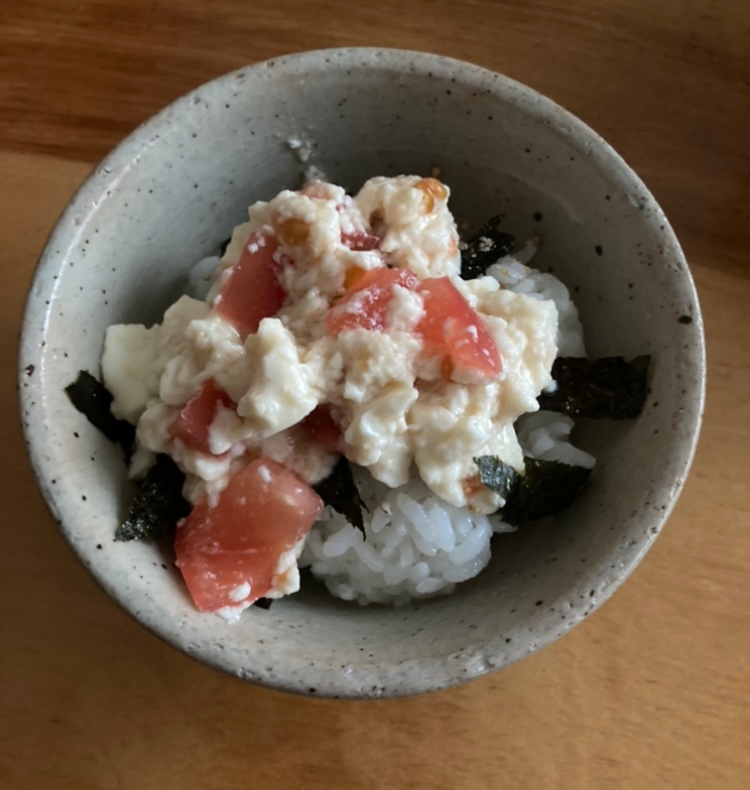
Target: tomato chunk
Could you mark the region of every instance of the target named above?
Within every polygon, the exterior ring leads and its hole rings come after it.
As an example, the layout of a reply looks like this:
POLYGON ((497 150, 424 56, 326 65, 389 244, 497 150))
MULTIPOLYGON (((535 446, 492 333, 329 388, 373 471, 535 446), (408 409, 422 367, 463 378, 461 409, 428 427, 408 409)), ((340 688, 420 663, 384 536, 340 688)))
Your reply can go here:
POLYGON ((220 403, 227 408, 235 408, 236 404, 225 392, 217 387, 213 379, 208 379, 196 394, 191 397, 171 424, 168 429, 171 436, 178 438, 189 448, 204 453, 210 454, 209 439, 209 428, 215 417, 220 403))
POLYGON ((495 342, 481 319, 447 277, 427 279, 419 284, 418 291, 423 295, 425 312, 415 330, 422 335, 425 354, 431 357, 440 356, 443 376, 458 381, 489 381, 498 377, 502 371, 502 365, 495 342))
POLYGON ((301 422, 301 426, 307 430, 312 440, 331 452, 337 453, 341 452, 342 431, 333 419, 329 408, 325 405, 319 405, 301 422))
POLYGON ((284 302, 285 293, 278 279, 278 266, 273 257, 278 245, 274 237, 259 231, 250 234, 238 262, 233 268, 221 290, 220 297, 216 305, 217 312, 233 324, 241 333, 248 334, 256 332, 262 319, 276 314, 284 302))
POLYGON ((363 272, 348 289, 343 299, 330 310, 326 319, 328 331, 332 334, 337 334, 343 330, 361 327, 373 331, 382 332, 386 324, 387 314, 392 295, 393 285, 399 285, 412 291, 419 282, 417 276, 407 269, 382 267, 363 272))
POLYGON ((200 503, 177 526, 175 545, 177 563, 197 608, 205 612, 251 603, 269 592, 279 558, 307 534, 323 508, 323 502, 313 489, 282 465, 268 459, 263 458, 253 461, 233 476, 214 507, 209 507, 206 502, 200 503))
POLYGON ((342 232, 341 237, 341 242, 352 251, 369 251, 377 249, 380 243, 380 238, 363 231, 357 231, 347 234, 342 232))

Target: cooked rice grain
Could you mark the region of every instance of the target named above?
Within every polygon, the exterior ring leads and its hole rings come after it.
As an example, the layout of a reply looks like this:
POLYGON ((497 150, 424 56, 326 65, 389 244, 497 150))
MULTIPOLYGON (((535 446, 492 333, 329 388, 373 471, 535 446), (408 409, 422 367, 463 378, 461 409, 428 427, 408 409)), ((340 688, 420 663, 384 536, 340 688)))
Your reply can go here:
POLYGON ((312 573, 323 581, 331 593, 345 600, 355 600, 362 604, 377 603, 405 604, 414 598, 422 598, 451 592, 456 584, 476 576, 490 560, 490 541, 493 531, 513 531, 511 526, 448 504, 437 497, 418 479, 394 490, 372 479, 367 473, 357 472, 355 478, 370 515, 365 518, 365 534, 354 527, 341 515, 327 507, 308 538, 300 562, 301 566, 310 566, 312 573))

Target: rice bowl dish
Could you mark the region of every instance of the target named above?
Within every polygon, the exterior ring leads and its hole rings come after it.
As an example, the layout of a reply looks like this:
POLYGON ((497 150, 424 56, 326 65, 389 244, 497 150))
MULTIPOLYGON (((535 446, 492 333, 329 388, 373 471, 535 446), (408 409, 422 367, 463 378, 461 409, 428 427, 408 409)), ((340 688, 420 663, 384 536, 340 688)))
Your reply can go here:
MULTIPOLYGON (((703 402, 703 351, 700 312, 685 259, 662 211, 638 177, 593 131, 547 99, 501 75, 442 57, 384 50, 350 49, 296 55, 239 70, 187 94, 124 141, 93 173, 59 221, 42 256, 26 309, 19 365, 22 420, 39 486, 66 540, 105 591, 135 619, 187 655, 245 680, 298 693, 348 697, 397 696, 444 688, 511 664, 559 638, 601 605, 641 561, 663 526, 689 469, 703 402), (129 481, 121 452, 70 405, 69 386, 81 370, 100 378, 102 341, 109 326, 119 324, 161 325, 165 309, 184 294, 189 271, 197 259, 221 257, 220 243, 247 217, 246 207, 300 184, 300 162, 285 140, 309 140, 312 163, 352 194, 373 174, 428 173, 438 163, 451 190, 451 213, 472 233, 491 214, 507 214, 503 229, 517 238, 511 253, 523 264, 555 275, 568 289, 583 319, 589 359, 568 357, 586 363, 622 354, 628 360, 651 354, 646 405, 638 418, 592 420, 570 412, 565 387, 580 371, 555 359, 553 377, 562 386, 537 398, 539 409, 575 421, 572 443, 596 457, 591 483, 563 512, 494 537, 489 567, 451 593, 397 608, 338 601, 304 569, 300 590, 263 611, 258 600, 231 626, 194 608, 168 541, 114 541, 141 482, 129 481), (538 232, 544 239, 531 260, 528 241, 538 232)), ((133 438, 118 422, 120 446, 133 438)), ((532 429, 540 454, 549 442, 532 429)), ((524 446, 524 418, 515 425, 524 446)), ((180 494, 185 476, 174 477, 180 494)))

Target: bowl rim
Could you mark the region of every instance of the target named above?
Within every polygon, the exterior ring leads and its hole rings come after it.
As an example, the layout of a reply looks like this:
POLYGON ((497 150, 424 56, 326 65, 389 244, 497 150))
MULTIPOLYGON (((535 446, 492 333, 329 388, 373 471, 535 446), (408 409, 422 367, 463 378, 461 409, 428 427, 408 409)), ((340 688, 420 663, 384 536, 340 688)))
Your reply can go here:
POLYGON ((509 665, 557 640, 604 603, 632 573, 656 540, 677 501, 694 458, 701 425, 705 399, 705 339, 700 307, 693 279, 678 240, 656 199, 626 161, 597 133, 577 117, 537 91, 503 75, 465 61, 424 52, 378 47, 344 47, 292 53, 245 66, 206 82, 183 95, 133 130, 97 165, 76 192, 53 227, 34 271, 24 310, 18 352, 19 405, 24 438, 36 481, 48 508, 70 547, 107 593, 136 620, 172 646, 198 660, 236 676, 279 690, 308 694, 311 684, 295 672, 267 677, 233 664, 208 646, 188 645, 177 629, 135 611, 127 592, 116 587, 90 561, 84 546, 75 540, 75 530, 60 518, 60 492, 47 484, 54 467, 45 454, 43 437, 23 418, 35 400, 42 398, 41 378, 27 375, 28 366, 40 364, 45 354, 40 344, 48 327, 45 300, 53 301, 57 287, 56 273, 65 254, 108 191, 113 189, 138 159, 138 154, 173 116, 178 115, 206 90, 272 68, 279 74, 285 69, 326 68, 326 58, 334 68, 394 70, 408 67, 414 73, 453 77, 466 86, 492 87, 497 98, 516 105, 532 118, 552 123, 560 134, 649 209, 664 227, 662 241, 665 252, 679 265, 676 276, 694 306, 690 354, 698 379, 687 390, 682 418, 689 427, 689 436, 670 476, 660 483, 665 494, 655 528, 646 531, 633 552, 587 610, 576 610, 566 622, 558 620, 536 639, 533 649, 497 661, 498 646, 490 639, 458 663, 439 656, 423 662, 395 683, 386 668, 361 667, 346 674, 330 668, 315 680, 316 696, 354 698, 403 696, 448 688, 509 665), (466 675, 465 666, 480 658, 479 669, 466 675))

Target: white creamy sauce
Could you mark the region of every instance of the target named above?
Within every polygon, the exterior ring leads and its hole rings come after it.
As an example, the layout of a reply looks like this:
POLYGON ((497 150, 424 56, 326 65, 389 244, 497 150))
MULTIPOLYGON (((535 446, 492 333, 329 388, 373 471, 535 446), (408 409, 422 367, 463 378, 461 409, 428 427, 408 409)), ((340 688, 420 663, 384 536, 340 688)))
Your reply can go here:
POLYGON ((276 566, 270 591, 266 593, 265 598, 276 599, 297 592, 300 588, 300 578, 298 564, 299 557, 304 547, 305 539, 302 539, 289 550, 281 554, 276 566))
MULTIPOLYGON (((237 227, 219 264, 205 302, 184 296, 166 311, 162 324, 148 328, 138 325, 109 327, 102 360, 103 379, 114 398, 113 413, 136 424, 138 447, 130 474, 142 475, 156 452, 169 453, 188 476, 184 494, 193 504, 207 497, 212 503, 248 457, 265 456, 283 463, 312 484, 327 476, 336 458, 296 426, 320 404, 326 404, 342 431, 344 454, 391 488, 405 483, 415 468, 429 489, 452 505, 489 514, 504 503, 499 496, 476 483, 476 455, 495 455, 520 470, 524 459, 513 424, 521 414, 536 411, 538 393, 552 385, 551 366, 557 352, 558 313, 554 303, 510 291, 492 277, 461 281, 457 228, 447 205, 448 189, 433 179, 403 176, 371 179, 353 199, 331 184, 313 183, 300 192, 287 191, 249 208, 249 221, 237 227), (325 320, 332 312, 360 310, 356 297, 341 301, 349 279, 385 265, 410 269, 418 278, 448 277, 482 320, 496 345, 503 367, 502 374, 488 384, 446 380, 438 363, 420 358, 424 342, 414 330, 424 313, 424 297, 410 288, 393 285, 382 331, 354 328, 331 334, 325 320), (276 235, 279 279, 287 298, 278 314, 262 320, 256 332, 244 337, 218 311, 222 290, 254 230, 276 235), (210 454, 190 449, 170 433, 170 426, 189 399, 210 379, 237 404, 236 409, 220 405, 209 429, 210 454), (345 239, 379 236, 379 249, 351 250, 345 239)), ((297 559, 301 543, 279 561, 271 598, 298 589, 297 559)), ((241 606, 228 608, 224 616, 236 617, 241 606)))
POLYGON ((458 276, 460 269, 460 254, 458 250, 458 234, 455 222, 447 206, 447 189, 446 199, 440 200, 426 191, 413 188, 414 184, 425 179, 404 176, 396 178, 378 177, 368 180, 354 200, 363 217, 373 221, 374 214, 382 224, 385 231, 380 248, 396 265, 410 269, 420 278, 447 276, 458 276))

